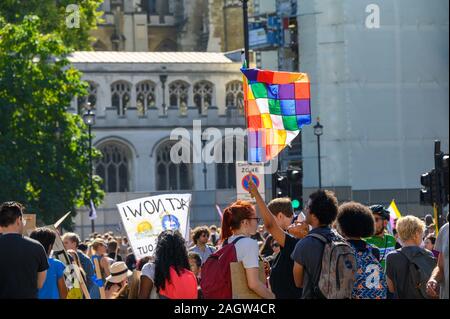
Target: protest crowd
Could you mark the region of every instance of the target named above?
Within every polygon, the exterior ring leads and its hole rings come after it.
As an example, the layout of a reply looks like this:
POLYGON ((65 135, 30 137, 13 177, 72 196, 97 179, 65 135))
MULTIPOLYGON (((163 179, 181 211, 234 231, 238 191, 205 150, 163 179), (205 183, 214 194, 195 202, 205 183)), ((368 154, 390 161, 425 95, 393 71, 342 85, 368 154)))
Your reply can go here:
POLYGON ((449 299, 449 254, 448 222, 438 230, 431 214, 422 219, 410 215, 401 217, 396 221, 394 229, 388 229, 390 214, 382 205, 367 206, 356 202, 339 203, 331 191, 319 190, 310 195, 302 214, 295 215, 289 198, 276 198, 266 205, 252 181, 249 190, 257 205, 244 201, 233 202, 224 210, 220 227, 214 225, 197 227, 190 231, 190 237, 187 241, 178 230, 165 230, 159 234, 154 255, 137 259, 127 238, 110 232, 102 234, 94 233, 82 240, 76 233, 68 232, 60 234, 54 229, 43 226, 23 235, 23 206, 16 202, 4 202, 0 207, 0 298, 79 299, 224 299, 239 298, 235 288, 241 284, 253 295, 266 299, 449 299), (243 279, 236 284, 233 275, 235 262, 243 267, 243 279), (57 246, 60 240, 64 248, 57 246), (67 256, 66 264, 61 256, 67 256))

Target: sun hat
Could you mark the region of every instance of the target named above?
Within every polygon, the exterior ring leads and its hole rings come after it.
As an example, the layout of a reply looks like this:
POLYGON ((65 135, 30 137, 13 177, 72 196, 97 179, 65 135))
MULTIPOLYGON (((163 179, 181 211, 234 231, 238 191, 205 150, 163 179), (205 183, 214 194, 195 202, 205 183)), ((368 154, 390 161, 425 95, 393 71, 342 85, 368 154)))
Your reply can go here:
POLYGON ((106 278, 106 280, 112 283, 119 283, 121 282, 133 274, 127 267, 125 262, 121 261, 120 262, 116 262, 111 265, 110 270, 111 275, 106 278))

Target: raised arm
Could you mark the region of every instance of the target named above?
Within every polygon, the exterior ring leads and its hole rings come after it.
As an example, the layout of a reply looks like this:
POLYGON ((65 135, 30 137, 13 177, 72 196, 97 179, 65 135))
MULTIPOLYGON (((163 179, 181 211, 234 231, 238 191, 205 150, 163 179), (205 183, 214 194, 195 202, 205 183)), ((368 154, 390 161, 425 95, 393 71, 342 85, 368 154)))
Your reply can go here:
POLYGON ((260 213, 264 221, 264 225, 267 230, 279 244, 283 247, 285 246, 285 237, 286 235, 282 228, 277 224, 275 217, 270 211, 261 196, 256 186, 253 181, 251 177, 249 180, 249 192, 253 198, 255 198, 260 213))

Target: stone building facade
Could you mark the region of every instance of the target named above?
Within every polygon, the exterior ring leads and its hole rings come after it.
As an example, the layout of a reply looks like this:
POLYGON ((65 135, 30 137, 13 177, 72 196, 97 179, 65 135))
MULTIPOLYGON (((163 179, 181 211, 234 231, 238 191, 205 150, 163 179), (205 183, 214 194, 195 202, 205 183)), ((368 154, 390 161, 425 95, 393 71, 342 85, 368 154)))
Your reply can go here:
POLYGON ((103 21, 91 34, 96 39, 93 46, 96 51, 154 51, 161 52, 178 51, 183 52, 190 51, 227 52, 243 48, 243 26, 242 3, 238 0, 108 0, 104 0, 100 8, 104 13, 102 17, 103 21))
MULTIPOLYGON (((195 119, 201 126, 200 135, 206 128, 216 128, 222 133, 228 128, 245 128, 242 106, 243 98, 241 64, 220 53, 198 53, 76 52, 70 58, 73 65, 83 73, 83 78, 90 84, 89 95, 84 98, 74 98, 68 111, 83 113, 86 98, 95 110, 96 123, 93 129, 93 145, 103 153, 103 158, 95 164, 95 172, 104 179, 105 201, 97 210, 96 231, 119 230, 120 226, 116 203, 160 193, 193 193, 191 225, 219 223, 216 204, 223 208, 236 198, 234 163, 210 163, 175 164, 171 161, 170 150, 174 142, 169 139, 174 128, 187 130, 192 142, 187 146, 191 153, 191 157, 200 156, 204 147, 192 127, 195 119)), ((90 223, 86 209, 81 209, 75 220, 76 230, 83 237, 90 233, 90 223)), ((222 158, 226 155, 223 149, 222 158)))

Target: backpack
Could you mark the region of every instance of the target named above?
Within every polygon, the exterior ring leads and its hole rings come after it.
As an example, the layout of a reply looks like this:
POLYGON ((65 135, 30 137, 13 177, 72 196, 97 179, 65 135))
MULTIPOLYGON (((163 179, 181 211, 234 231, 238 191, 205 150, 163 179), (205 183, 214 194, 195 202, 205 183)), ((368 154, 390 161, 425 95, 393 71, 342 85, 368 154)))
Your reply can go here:
POLYGON ((373 247, 367 243, 367 248, 363 251, 355 251, 355 255, 357 268, 355 275, 355 280, 352 292, 352 299, 387 299, 387 282, 385 277, 384 270, 380 263, 374 255, 372 251, 373 247))
POLYGON ((159 292, 161 298, 174 299, 198 299, 197 280, 194 274, 190 270, 184 269, 181 270, 179 276, 174 267, 170 266, 170 280, 166 279, 164 289, 161 288, 159 292))
POLYGON ((352 296, 352 292, 354 284, 356 267, 356 263, 354 251, 350 244, 344 239, 336 233, 334 233, 331 240, 319 234, 309 234, 308 236, 316 238, 323 242, 325 246, 322 257, 321 267, 316 273, 316 275, 313 279, 314 288, 313 290, 316 297, 330 299, 350 299, 352 296), (319 274, 319 279, 317 278, 319 274))
POLYGON ((430 299, 426 291, 426 286, 429 279, 433 271, 436 266, 436 259, 432 254, 427 251, 423 249, 419 249, 414 251, 406 250, 402 248, 397 250, 408 259, 409 263, 408 272, 408 280, 412 286, 416 287, 415 298, 420 299, 430 299))
POLYGON ((232 293, 230 263, 237 261, 237 258, 235 244, 244 237, 239 237, 229 244, 225 242, 222 248, 213 254, 211 254, 202 266, 200 285, 204 299, 232 299, 232 293))

